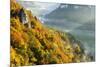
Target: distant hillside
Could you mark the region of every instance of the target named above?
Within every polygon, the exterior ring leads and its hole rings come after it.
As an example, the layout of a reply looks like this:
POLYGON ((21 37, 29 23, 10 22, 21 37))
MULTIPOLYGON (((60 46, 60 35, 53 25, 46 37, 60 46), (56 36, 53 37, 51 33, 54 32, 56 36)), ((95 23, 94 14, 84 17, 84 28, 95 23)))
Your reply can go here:
POLYGON ((10 25, 11 32, 10 34, 11 38, 10 57, 11 67, 23 66, 28 65, 32 65, 49 64, 56 64, 69 63, 91 61, 91 58, 88 56, 84 54, 84 50, 80 45, 81 43, 79 41, 75 40, 75 38, 71 35, 67 33, 62 32, 52 29, 46 27, 39 21, 37 17, 32 15, 31 12, 32 11, 29 11, 24 8, 14 0, 11 0, 11 7, 10 14, 11 12, 10 25))

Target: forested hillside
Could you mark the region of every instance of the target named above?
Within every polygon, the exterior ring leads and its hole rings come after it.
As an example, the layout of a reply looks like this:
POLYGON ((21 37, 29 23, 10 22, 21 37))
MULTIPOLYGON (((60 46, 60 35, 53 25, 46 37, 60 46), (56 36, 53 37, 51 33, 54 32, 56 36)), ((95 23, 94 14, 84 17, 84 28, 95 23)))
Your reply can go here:
POLYGON ((11 13, 10 22, 10 28, 11 32, 10 33, 11 39, 10 56, 11 67, 22 66, 29 65, 33 65, 50 64, 56 64, 69 63, 91 61, 91 58, 89 56, 85 55, 84 50, 81 46, 81 43, 74 38, 73 36, 68 33, 61 32, 54 29, 51 29, 44 26, 38 18, 31 13, 31 11, 27 10, 24 8, 14 0, 11 0, 11 6, 10 15, 11 13))

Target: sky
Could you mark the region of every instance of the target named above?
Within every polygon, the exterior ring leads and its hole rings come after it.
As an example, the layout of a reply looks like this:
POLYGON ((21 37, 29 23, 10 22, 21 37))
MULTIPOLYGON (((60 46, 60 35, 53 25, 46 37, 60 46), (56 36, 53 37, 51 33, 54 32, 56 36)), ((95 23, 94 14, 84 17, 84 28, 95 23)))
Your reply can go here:
POLYGON ((50 3, 42 2, 44 3, 39 2, 27 1, 18 1, 22 6, 28 10, 31 10, 34 14, 34 15, 38 16, 42 16, 47 14, 51 12, 57 8, 58 8, 60 4, 56 3, 50 3))

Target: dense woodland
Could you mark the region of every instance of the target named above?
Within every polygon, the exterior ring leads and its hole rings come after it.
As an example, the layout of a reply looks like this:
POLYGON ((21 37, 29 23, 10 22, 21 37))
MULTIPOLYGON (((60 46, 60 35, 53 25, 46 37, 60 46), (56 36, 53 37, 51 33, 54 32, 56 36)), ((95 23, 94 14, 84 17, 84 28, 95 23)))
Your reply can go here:
POLYGON ((89 56, 85 55, 84 50, 81 46, 81 43, 77 40, 71 35, 68 33, 61 32, 54 29, 52 29, 45 27, 37 17, 32 15, 31 11, 29 11, 24 8, 18 3, 14 0, 11 0, 11 6, 10 15, 11 13, 10 20, 10 28, 11 32, 10 33, 11 39, 10 56, 10 62, 11 62, 10 66, 13 67, 29 65, 33 65, 50 64, 57 64, 70 63, 83 62, 87 61, 91 61, 91 58, 89 56))

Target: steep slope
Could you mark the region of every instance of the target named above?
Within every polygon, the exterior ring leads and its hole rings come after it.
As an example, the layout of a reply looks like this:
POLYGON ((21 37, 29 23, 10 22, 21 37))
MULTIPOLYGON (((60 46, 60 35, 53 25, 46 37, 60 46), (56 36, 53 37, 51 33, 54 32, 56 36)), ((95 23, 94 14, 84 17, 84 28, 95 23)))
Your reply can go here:
POLYGON ((11 19, 10 24, 11 34, 10 32, 11 38, 11 46, 10 57, 11 67, 22 66, 28 65, 32 65, 49 64, 58 64, 67 63, 78 62, 91 61, 90 57, 85 55, 83 50, 80 45, 81 43, 74 38, 73 36, 68 34, 69 33, 60 32, 56 30, 52 29, 50 29, 46 27, 41 23, 36 16, 32 16, 31 12, 27 10, 20 5, 14 0, 11 0, 11 19))

